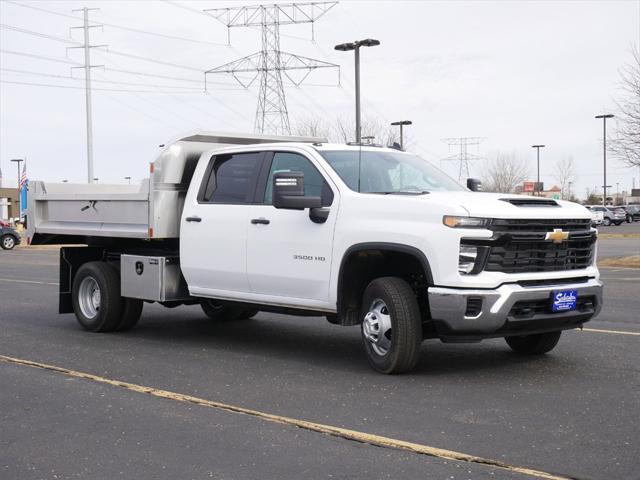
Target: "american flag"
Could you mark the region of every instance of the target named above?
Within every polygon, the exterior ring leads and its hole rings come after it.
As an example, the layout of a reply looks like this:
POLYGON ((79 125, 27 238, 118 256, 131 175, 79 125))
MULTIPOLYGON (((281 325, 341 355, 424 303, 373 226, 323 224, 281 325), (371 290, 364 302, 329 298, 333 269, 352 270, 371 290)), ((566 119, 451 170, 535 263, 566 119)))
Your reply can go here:
POLYGON ((26 171, 26 163, 23 168, 22 173, 20 180, 19 187, 20 191, 25 185, 28 185, 28 179, 26 171))

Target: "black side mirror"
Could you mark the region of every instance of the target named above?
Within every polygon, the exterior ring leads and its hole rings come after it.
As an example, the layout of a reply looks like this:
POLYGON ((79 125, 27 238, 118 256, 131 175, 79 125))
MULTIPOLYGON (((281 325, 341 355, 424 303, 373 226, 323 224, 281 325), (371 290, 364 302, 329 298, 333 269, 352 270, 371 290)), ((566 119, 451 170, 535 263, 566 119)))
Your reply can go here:
POLYGON ((467 181, 467 187, 469 190, 479 192, 477 191, 482 191, 482 183, 480 180, 472 178, 468 178, 467 181))
POLYGON ((304 196, 304 172, 291 171, 293 172, 283 172, 275 173, 273 177, 273 207, 283 209, 291 209, 302 210, 308 208, 318 208, 322 206, 321 197, 304 196))

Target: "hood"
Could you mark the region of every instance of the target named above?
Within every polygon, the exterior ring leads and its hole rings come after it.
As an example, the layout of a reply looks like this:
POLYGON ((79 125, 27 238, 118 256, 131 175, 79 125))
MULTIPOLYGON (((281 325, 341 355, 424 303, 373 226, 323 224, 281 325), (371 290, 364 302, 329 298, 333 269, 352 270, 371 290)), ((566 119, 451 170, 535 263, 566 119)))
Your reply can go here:
POLYGON ((592 214, 583 206, 572 202, 529 196, 508 194, 462 191, 455 192, 433 192, 422 197, 427 201, 454 207, 461 207, 467 211, 469 216, 493 218, 542 218, 575 219, 579 218, 590 219, 592 214))

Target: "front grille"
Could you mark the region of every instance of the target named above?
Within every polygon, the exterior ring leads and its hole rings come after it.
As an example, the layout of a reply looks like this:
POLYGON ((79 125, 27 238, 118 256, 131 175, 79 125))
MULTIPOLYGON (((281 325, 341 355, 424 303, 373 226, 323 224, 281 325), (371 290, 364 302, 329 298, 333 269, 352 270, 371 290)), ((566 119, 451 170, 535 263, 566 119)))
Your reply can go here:
POLYGON ((562 220, 494 219, 489 229, 495 232, 491 240, 483 244, 489 247, 483 270, 496 272, 515 273, 564 271, 587 268, 592 262, 595 249, 596 233, 591 231, 589 219, 562 220), (565 232, 569 232, 569 238, 561 243, 545 240, 546 233, 555 229, 561 229, 565 232))
POLYGON ((489 229, 498 232, 546 232, 553 231, 553 229, 560 228, 565 231, 590 231, 591 219, 493 219, 489 229))

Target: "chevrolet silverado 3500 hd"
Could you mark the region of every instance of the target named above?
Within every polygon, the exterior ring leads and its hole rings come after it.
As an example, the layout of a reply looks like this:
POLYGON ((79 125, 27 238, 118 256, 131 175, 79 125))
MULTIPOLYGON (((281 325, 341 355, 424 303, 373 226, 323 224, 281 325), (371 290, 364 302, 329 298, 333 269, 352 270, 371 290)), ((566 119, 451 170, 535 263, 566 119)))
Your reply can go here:
POLYGON ((588 209, 574 203, 534 197, 469 191, 429 163, 409 153, 387 148, 328 144, 321 139, 197 133, 168 144, 150 167, 151 175, 139 185, 83 185, 31 182, 29 195, 28 234, 30 243, 87 244, 86 248, 68 245, 60 249, 59 313, 74 313, 81 326, 96 333, 132 328, 140 318, 143 302, 158 302, 166 306, 200 303, 205 314, 215 320, 247 319, 260 311, 305 315, 325 315, 332 324, 360 326, 367 359, 374 369, 387 374, 408 371, 416 364, 423 339, 438 338, 445 342, 471 342, 502 336, 515 352, 542 355, 555 347, 563 330, 582 326, 602 309, 602 287, 595 261, 596 235, 588 209))

